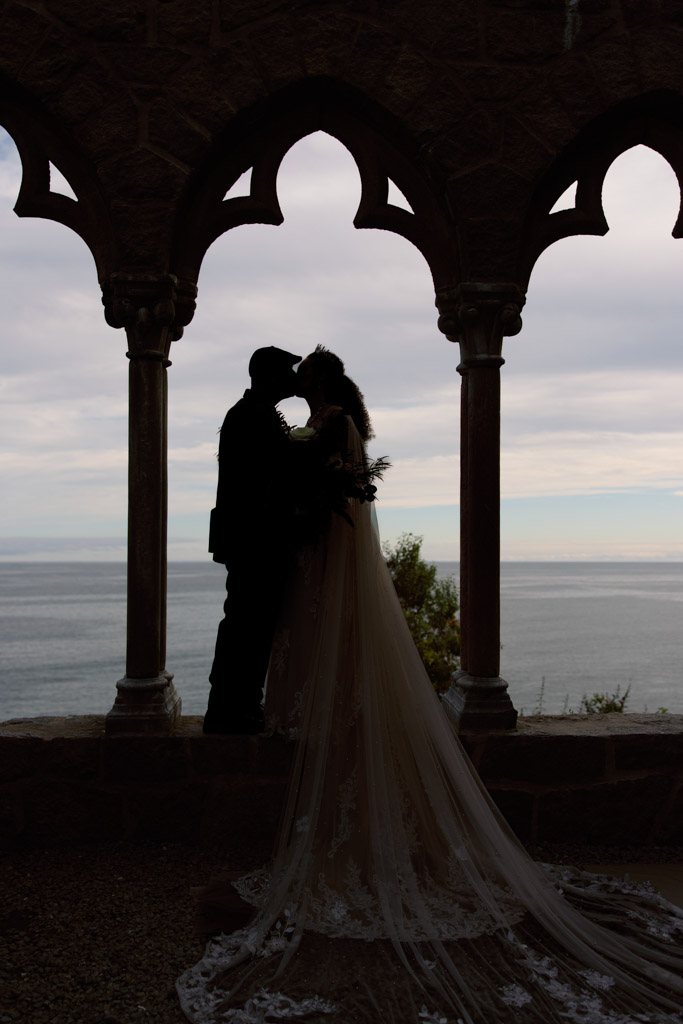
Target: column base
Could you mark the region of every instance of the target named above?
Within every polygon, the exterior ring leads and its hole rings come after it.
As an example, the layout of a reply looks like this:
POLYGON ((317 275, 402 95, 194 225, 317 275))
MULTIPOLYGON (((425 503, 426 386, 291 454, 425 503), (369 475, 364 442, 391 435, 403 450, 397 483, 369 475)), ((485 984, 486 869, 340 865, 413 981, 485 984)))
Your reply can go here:
POLYGON ((442 697, 442 704, 449 719, 459 732, 468 731, 510 730, 516 728, 517 712, 511 702, 507 689, 507 682, 500 677, 481 677, 471 676, 465 671, 460 671, 453 676, 449 689, 442 697))
POLYGON ((173 683, 173 674, 164 671, 158 678, 138 679, 125 677, 116 682, 117 694, 114 705, 105 718, 105 731, 107 735, 170 735, 181 712, 181 699, 173 683))

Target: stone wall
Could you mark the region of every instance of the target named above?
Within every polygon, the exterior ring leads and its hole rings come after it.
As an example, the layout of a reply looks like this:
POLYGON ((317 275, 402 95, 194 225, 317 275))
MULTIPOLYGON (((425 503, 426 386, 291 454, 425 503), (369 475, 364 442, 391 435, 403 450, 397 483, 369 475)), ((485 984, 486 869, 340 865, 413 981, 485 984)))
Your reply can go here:
POLYGON ((683 842, 683 715, 610 714, 606 715, 534 716, 520 720, 516 732, 464 738, 471 758, 499 807, 523 842, 610 844, 678 844, 683 842))
MULTIPOLYGON (((0 837, 4 847, 141 839, 216 843, 227 849, 244 849, 246 839, 255 859, 267 858, 276 829, 286 783, 290 748, 279 738, 203 736, 200 717, 184 717, 172 738, 105 737, 103 716, 16 720, 0 725, 0 837)), ((523 842, 614 844, 683 844, 683 716, 613 715, 599 716, 548 716, 522 719, 516 732, 463 737, 466 748, 498 806, 523 842)))

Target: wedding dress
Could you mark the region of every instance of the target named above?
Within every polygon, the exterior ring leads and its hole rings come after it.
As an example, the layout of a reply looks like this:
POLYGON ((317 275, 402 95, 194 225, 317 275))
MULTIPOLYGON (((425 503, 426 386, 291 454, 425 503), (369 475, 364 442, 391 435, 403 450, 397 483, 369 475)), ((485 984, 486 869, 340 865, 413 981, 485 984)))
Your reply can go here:
MULTIPOLYGON (((258 909, 247 928, 211 939, 201 960, 177 981, 182 1010, 194 1024, 213 1024, 297 1020, 334 1024, 550 1024, 683 1024, 683 950, 683 913, 645 886, 535 864, 521 847, 486 792, 445 715, 410 637, 366 504, 350 502, 352 524, 333 514, 325 536, 300 552, 300 562, 272 652, 266 710, 270 722, 297 740, 273 863, 235 883, 240 894, 258 909)), ((357 461, 364 457, 362 440, 347 416, 347 449, 357 461)))

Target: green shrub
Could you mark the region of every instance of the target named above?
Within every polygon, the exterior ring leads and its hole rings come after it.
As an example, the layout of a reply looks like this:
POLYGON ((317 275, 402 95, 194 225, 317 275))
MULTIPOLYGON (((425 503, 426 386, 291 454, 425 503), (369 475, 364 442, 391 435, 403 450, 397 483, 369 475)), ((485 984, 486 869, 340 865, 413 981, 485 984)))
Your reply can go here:
POLYGON ((383 548, 389 570, 411 634, 437 694, 447 691, 453 673, 459 668, 460 630, 456 615, 458 607, 456 582, 453 576, 436 579, 436 566, 427 563, 419 556, 423 537, 403 532, 393 548, 386 543, 383 548))
POLYGON ((602 693, 595 693, 590 697, 583 695, 579 709, 579 713, 590 714, 623 713, 627 702, 630 690, 630 685, 622 695, 618 685, 616 691, 610 695, 602 693))

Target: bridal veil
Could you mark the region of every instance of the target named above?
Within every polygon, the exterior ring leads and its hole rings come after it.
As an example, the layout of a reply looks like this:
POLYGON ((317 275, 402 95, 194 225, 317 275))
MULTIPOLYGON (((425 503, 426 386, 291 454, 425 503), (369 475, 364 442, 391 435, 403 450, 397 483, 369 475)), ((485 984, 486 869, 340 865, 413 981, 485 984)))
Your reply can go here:
MULTIPOLYGON (((646 888, 535 864, 520 845, 487 794, 446 717, 413 644, 371 521, 370 506, 352 501, 352 525, 336 514, 319 543, 303 548, 271 656, 266 711, 271 723, 296 739, 292 767, 273 863, 239 880, 238 891, 257 908, 249 927, 211 939, 201 960, 178 979, 178 990, 184 1014, 196 1024, 297 1020, 373 1024, 548 1024, 553 1021, 586 1024, 682 1024, 683 986, 683 913, 646 888)), ((362 440, 347 416, 348 449, 356 460, 364 458, 362 440)))

